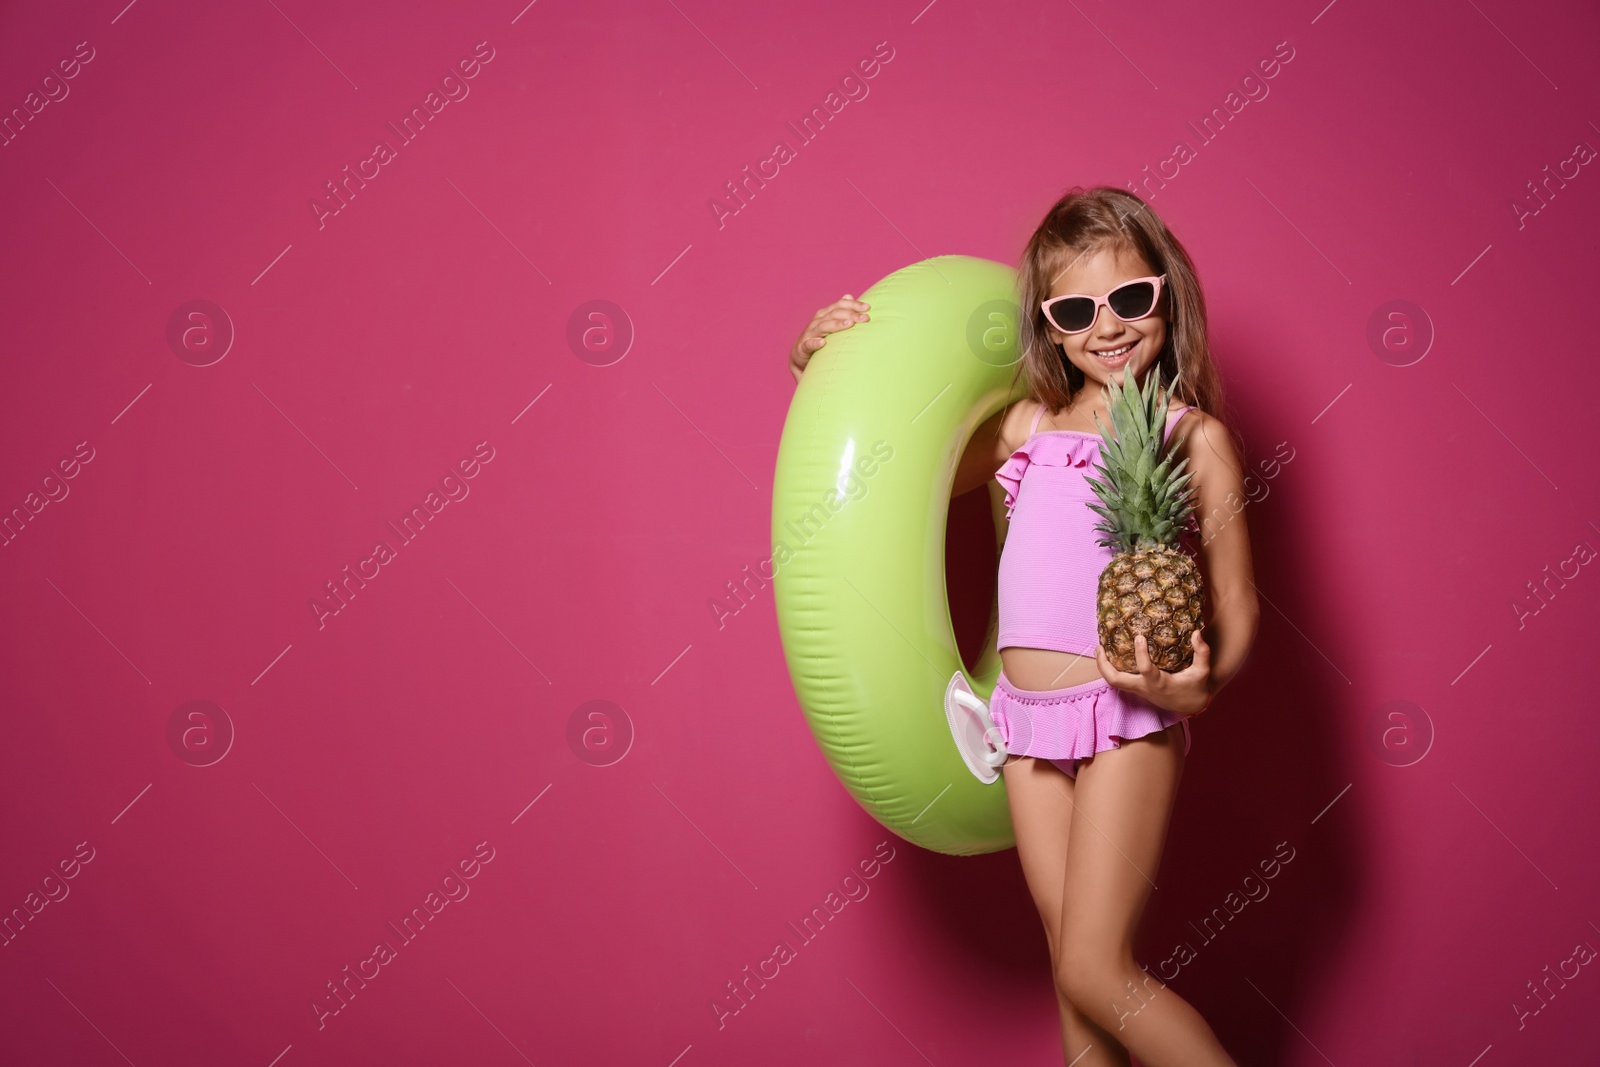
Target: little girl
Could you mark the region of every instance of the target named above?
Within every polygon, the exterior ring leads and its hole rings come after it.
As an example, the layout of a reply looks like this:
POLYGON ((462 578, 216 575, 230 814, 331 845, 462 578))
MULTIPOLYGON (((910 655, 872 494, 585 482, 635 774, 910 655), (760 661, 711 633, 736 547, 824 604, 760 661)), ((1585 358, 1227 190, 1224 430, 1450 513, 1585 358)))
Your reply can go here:
MULTIPOLYGON (((1050 209, 1026 246, 1020 266, 1019 375, 1025 376, 1028 396, 980 425, 959 461, 952 492, 958 496, 995 478, 1004 487, 1011 526, 1000 561, 998 643, 1003 668, 988 707, 1010 754, 1003 769, 1020 862, 1045 928, 1053 966, 1065 1058, 1074 1067, 1128 1066, 1130 1051, 1147 1067, 1234 1064, 1199 1013, 1133 959, 1133 942, 1160 863, 1170 813, 1190 743, 1190 721, 1239 670, 1254 638, 1259 615, 1243 514, 1204 537, 1191 518, 1185 544, 1200 558, 1208 603, 1207 640, 1193 633, 1193 665, 1171 674, 1153 667, 1142 635, 1135 642, 1136 673, 1120 671, 1097 642, 1094 584, 1113 553, 1095 542, 1087 476, 1095 476, 1101 425, 1111 426, 1104 386, 1114 379, 1125 386, 1155 373, 1172 398, 1165 433, 1182 432, 1177 454, 1188 459, 1196 515, 1226 514, 1224 500, 1244 497, 1239 456, 1221 420, 1222 389, 1208 349, 1205 301, 1190 258, 1178 240, 1140 198, 1116 187, 1074 188, 1050 209)), ((818 312, 790 352, 790 368, 797 381, 827 335, 867 319, 868 305, 847 295, 818 312)))

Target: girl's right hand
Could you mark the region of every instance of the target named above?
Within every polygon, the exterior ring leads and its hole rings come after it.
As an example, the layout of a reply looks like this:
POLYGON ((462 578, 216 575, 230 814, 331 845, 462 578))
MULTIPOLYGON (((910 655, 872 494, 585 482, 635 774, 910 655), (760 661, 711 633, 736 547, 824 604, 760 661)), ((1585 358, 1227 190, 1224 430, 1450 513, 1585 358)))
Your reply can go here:
POLYGON ((812 321, 800 335, 789 354, 789 369, 798 383, 812 355, 826 343, 826 334, 845 329, 859 321, 867 321, 870 317, 865 313, 870 305, 853 298, 852 294, 845 294, 840 300, 817 311, 812 321))

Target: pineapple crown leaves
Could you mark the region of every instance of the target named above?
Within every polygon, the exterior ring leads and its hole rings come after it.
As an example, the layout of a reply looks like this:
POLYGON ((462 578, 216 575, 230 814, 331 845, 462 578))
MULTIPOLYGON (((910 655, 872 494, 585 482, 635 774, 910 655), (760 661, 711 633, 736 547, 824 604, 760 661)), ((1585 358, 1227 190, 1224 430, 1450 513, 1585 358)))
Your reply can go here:
POLYGON ((1186 458, 1173 463, 1183 437, 1163 447, 1162 437, 1170 394, 1160 386, 1158 374, 1149 374, 1143 386, 1129 382, 1126 370, 1120 383, 1115 377, 1107 383, 1108 407, 1115 436, 1095 417, 1096 425, 1102 435, 1101 460, 1095 467, 1104 479, 1085 478, 1101 502, 1086 504, 1104 520, 1093 528, 1103 535, 1096 543, 1119 551, 1154 544, 1176 544, 1181 527, 1194 510, 1191 481, 1186 458))

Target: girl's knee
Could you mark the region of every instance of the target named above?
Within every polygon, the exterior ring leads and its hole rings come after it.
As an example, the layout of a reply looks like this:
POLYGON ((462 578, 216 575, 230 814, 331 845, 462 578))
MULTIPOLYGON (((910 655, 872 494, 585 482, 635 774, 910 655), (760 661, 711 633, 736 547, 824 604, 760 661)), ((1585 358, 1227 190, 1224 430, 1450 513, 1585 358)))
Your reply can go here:
POLYGON ((1055 980, 1058 991, 1079 1011, 1107 1029, 1116 1030, 1118 1020, 1122 1020, 1153 998, 1160 984, 1152 975, 1139 969, 1132 961, 1104 951, 1076 952, 1067 949, 1056 959, 1055 980))
POLYGON ((1096 994, 1110 987, 1110 969, 1098 961, 1090 959, 1079 953, 1060 952, 1054 962, 1054 975, 1056 988, 1062 997, 1081 1011, 1091 1003, 1098 1003, 1102 998, 1096 994))

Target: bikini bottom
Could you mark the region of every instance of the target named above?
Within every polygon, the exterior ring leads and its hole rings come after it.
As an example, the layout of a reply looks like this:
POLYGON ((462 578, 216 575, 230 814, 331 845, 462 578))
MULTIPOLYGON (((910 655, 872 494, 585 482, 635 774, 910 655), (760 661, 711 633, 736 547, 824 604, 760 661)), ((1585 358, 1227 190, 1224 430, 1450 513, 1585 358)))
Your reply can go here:
POLYGON ((1119 746, 1122 741, 1140 738, 1177 724, 1182 725, 1186 755, 1192 745, 1189 718, 1159 707, 1102 679, 1059 689, 1040 691, 1018 689, 1001 672, 988 704, 989 712, 1010 754, 1046 759, 1075 780, 1078 761, 1119 746))

